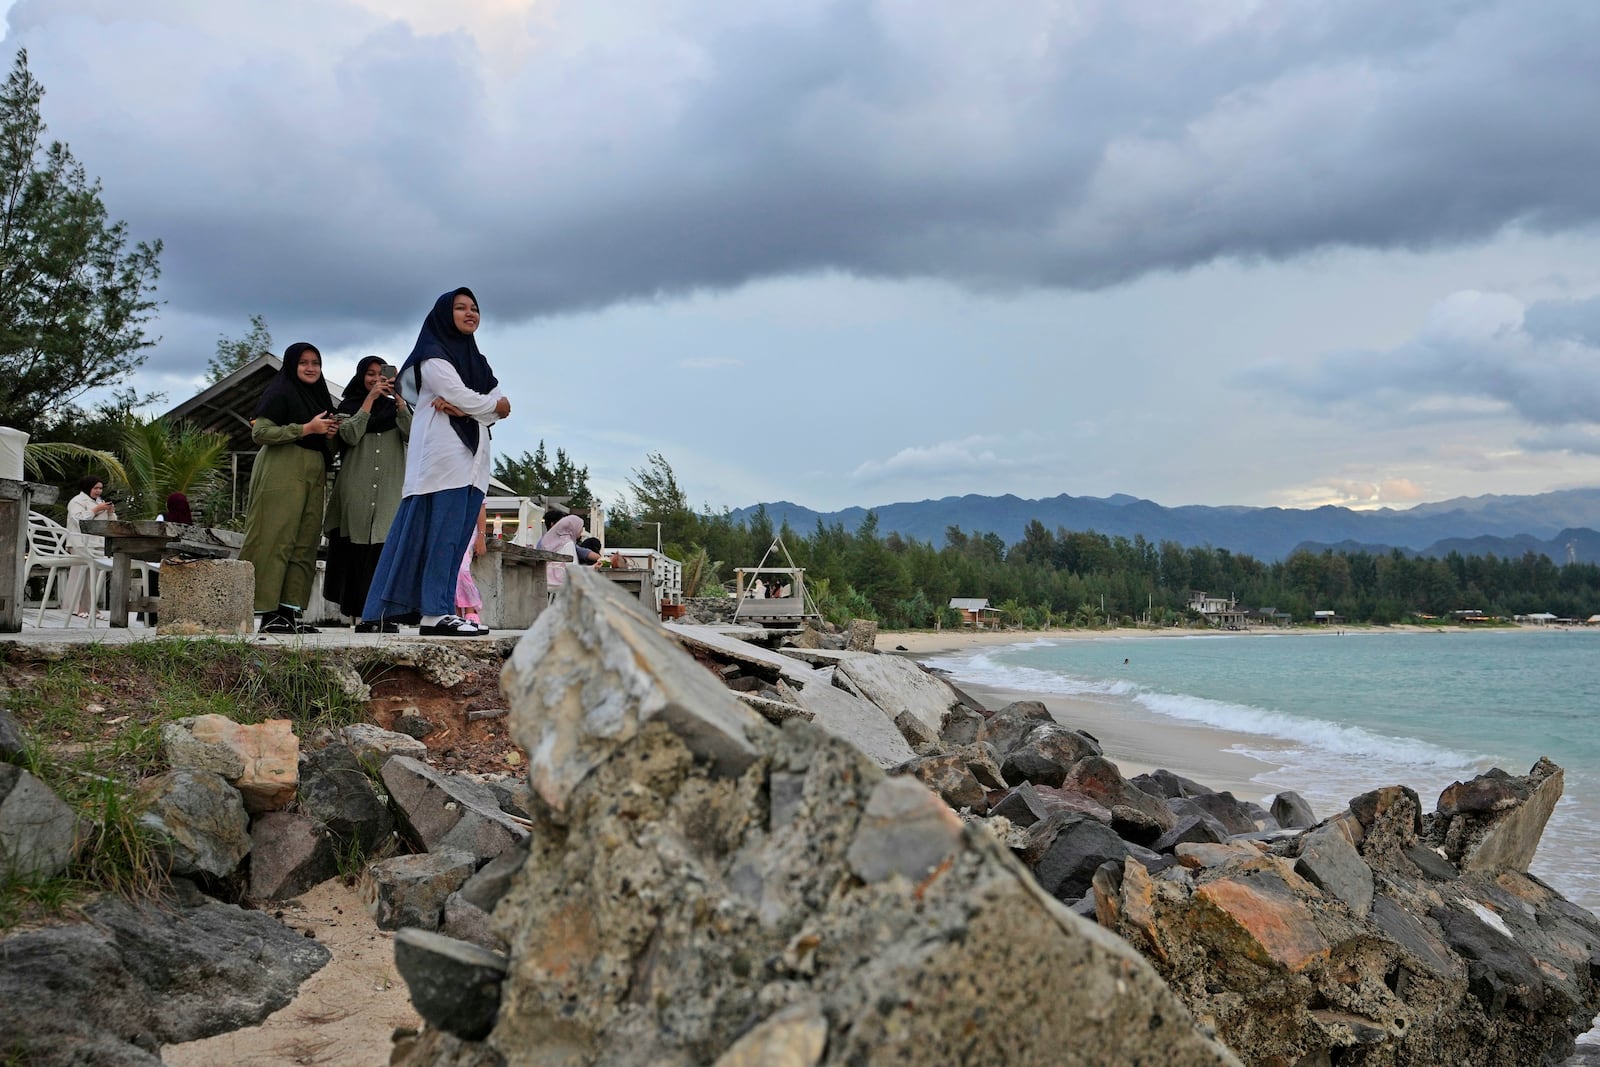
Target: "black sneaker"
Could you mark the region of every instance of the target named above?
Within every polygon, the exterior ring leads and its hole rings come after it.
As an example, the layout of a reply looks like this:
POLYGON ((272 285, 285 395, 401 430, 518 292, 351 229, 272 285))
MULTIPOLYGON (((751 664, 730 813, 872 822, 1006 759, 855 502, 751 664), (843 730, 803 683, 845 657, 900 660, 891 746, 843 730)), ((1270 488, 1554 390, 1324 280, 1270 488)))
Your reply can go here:
POLYGON ((388 634, 398 634, 401 628, 396 623, 385 621, 381 625, 381 632, 388 634))
POLYGON ((320 628, 300 621, 296 619, 288 621, 291 628, 289 632, 299 635, 304 634, 316 634, 321 632, 320 628))
POLYGON ((358 634, 371 634, 380 632, 380 623, 372 621, 362 621, 355 625, 354 632, 358 634))
POLYGON ((260 633, 290 634, 294 632, 292 619, 277 611, 270 611, 263 613, 259 629, 260 633))
POLYGON ((419 636, 437 636, 470 637, 488 635, 488 630, 454 615, 445 615, 435 624, 419 626, 419 636))

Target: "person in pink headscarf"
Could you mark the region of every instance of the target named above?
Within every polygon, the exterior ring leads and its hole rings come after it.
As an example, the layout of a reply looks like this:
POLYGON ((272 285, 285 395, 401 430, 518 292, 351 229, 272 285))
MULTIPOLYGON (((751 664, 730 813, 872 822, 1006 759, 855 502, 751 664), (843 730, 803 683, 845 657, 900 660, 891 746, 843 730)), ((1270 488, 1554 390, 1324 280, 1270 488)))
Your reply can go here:
MULTIPOLYGON (((538 541, 536 547, 541 550, 560 553, 569 557, 573 563, 577 562, 577 541, 583 530, 583 519, 576 515, 568 514, 554 523, 538 541)), ((549 585, 552 589, 564 584, 566 579, 566 566, 554 565, 547 569, 549 585)))

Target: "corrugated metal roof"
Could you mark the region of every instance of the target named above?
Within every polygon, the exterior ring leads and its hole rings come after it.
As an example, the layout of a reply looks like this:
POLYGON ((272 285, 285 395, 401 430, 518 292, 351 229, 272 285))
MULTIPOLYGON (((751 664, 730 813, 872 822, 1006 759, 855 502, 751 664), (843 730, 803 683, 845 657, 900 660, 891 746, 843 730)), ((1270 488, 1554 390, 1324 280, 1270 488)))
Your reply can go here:
POLYGON ((282 366, 280 358, 269 353, 261 355, 195 396, 167 412, 165 418, 170 422, 183 421, 202 429, 220 432, 229 437, 231 451, 255 451, 256 447, 251 438, 250 417, 264 390, 282 366))
POLYGON ((988 598, 952 598, 949 602, 949 607, 959 610, 972 611, 984 610, 990 608, 988 598))

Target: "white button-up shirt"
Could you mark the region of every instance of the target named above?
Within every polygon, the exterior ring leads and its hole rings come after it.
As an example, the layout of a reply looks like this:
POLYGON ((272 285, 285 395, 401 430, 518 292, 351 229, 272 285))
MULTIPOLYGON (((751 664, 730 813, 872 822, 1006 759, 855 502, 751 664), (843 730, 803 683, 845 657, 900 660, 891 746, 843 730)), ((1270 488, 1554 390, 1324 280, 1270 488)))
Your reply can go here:
POLYGON ((454 366, 442 358, 432 358, 421 363, 421 391, 416 391, 414 373, 408 370, 401 374, 400 391, 414 410, 402 496, 412 497, 471 485, 486 493, 490 469, 490 443, 487 428, 499 420, 494 410, 502 395, 498 388, 486 394, 473 391, 465 386, 454 366), (477 420, 483 428, 476 453, 470 453, 453 430, 449 416, 434 409, 431 402, 438 396, 477 420))

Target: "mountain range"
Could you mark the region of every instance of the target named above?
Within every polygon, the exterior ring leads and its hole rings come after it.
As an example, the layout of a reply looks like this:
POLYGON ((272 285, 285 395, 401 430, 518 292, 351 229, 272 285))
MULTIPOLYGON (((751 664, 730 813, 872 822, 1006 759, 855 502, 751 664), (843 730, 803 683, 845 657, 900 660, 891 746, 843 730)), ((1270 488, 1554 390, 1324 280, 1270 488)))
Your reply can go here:
POLYGON ((994 532, 1009 545, 1020 540, 1028 523, 1036 519, 1049 530, 1094 531, 1107 535, 1224 548, 1266 560, 1280 560, 1299 547, 1356 549, 1385 552, 1397 547, 1410 554, 1443 555, 1453 548, 1463 554, 1518 556, 1531 549, 1564 564, 1571 557, 1583 562, 1600 562, 1600 489, 1586 488, 1523 496, 1491 495, 1427 503, 1403 510, 1384 508, 1364 512, 1330 505, 1313 509, 1191 505, 1168 507, 1125 494, 1102 497, 1061 496, 1034 500, 1008 495, 995 497, 974 495, 819 512, 784 500, 733 510, 735 521, 746 521, 762 506, 776 528, 786 522, 797 533, 810 534, 819 522, 855 531, 870 510, 876 513, 880 535, 894 533, 943 546, 947 528, 958 527, 967 534, 994 532))

